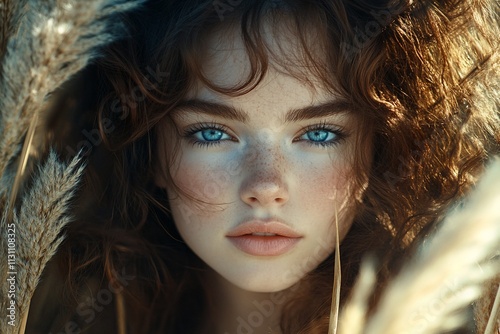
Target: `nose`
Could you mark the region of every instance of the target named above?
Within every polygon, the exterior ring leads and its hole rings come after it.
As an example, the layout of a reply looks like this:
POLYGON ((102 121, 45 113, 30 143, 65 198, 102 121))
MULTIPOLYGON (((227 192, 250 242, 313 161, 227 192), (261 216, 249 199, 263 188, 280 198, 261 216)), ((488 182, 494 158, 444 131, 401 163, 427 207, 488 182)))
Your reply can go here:
POLYGON ((240 194, 242 201, 253 207, 263 207, 282 206, 289 200, 289 193, 286 181, 285 167, 285 162, 281 155, 272 153, 268 151, 265 155, 259 154, 255 159, 255 161, 246 163, 245 169, 248 173, 241 186, 240 194))

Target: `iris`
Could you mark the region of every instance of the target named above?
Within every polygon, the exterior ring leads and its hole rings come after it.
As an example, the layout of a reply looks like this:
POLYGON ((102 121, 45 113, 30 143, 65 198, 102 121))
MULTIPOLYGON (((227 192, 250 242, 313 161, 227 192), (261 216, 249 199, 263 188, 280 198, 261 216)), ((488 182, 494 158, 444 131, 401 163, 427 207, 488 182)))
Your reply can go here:
POLYGON ((217 141, 221 139, 223 134, 223 132, 215 129, 207 129, 200 132, 204 140, 211 141, 217 141))
MULTIPOLYGON (((328 132, 324 130, 319 130, 314 131, 311 131, 307 132, 307 138, 313 141, 321 141, 321 142, 325 141, 328 136, 328 132), (312 135, 310 134, 313 133, 312 135)), ((333 133, 331 134, 335 136, 333 133)))

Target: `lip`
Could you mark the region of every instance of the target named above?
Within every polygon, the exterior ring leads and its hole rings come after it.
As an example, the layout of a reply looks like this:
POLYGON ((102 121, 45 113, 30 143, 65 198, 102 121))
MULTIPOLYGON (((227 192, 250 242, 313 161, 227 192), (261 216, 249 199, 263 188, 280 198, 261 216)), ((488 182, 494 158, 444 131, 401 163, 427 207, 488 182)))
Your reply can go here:
POLYGON ((231 230, 226 236, 238 249, 248 254, 256 256, 275 256, 283 254, 292 249, 300 240, 302 236, 287 225, 277 220, 252 220, 243 223, 231 230), (270 234, 268 235, 261 235, 263 234, 270 234))

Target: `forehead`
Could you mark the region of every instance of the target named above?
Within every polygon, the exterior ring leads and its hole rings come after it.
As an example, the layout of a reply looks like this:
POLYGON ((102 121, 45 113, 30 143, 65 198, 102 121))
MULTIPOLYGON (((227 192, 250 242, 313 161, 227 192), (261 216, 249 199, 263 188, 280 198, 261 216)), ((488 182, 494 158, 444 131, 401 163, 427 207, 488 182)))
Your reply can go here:
MULTIPOLYGON (((265 100, 271 90, 280 95, 289 95, 289 99, 293 100, 298 95, 303 99, 305 95, 309 95, 309 102, 315 100, 326 101, 332 98, 332 90, 327 88, 322 81, 313 74, 305 55, 305 47, 318 63, 325 62, 325 52, 319 47, 319 43, 313 43, 314 34, 312 30, 305 35, 305 39, 301 41, 285 23, 271 24, 264 23, 260 32, 262 38, 255 43, 258 47, 251 50, 241 36, 241 31, 236 27, 220 28, 209 34, 201 51, 200 64, 203 75, 212 84, 218 87, 232 88, 242 84, 247 80, 250 74, 264 72, 263 78, 259 85, 249 93, 247 97, 253 96, 265 100), (253 60, 257 58, 265 58, 268 62, 268 67, 264 70, 261 63, 252 63, 251 56, 253 60)), ((213 100, 215 96, 221 96, 196 80, 187 98, 196 97, 213 100)))

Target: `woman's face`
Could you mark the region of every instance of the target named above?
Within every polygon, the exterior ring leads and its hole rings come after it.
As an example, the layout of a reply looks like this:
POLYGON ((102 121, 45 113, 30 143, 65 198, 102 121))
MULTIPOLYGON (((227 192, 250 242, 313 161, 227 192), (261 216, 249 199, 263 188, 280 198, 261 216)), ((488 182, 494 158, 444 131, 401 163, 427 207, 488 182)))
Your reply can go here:
MULTIPOLYGON (((340 99, 319 85, 312 88, 281 72, 270 69, 261 83, 249 93, 235 98, 217 93, 199 83, 186 100, 171 116, 181 135, 179 155, 169 168, 165 160, 174 143, 160 130, 159 152, 163 170, 168 167, 175 183, 189 194, 209 204, 200 204, 174 193, 159 174, 156 181, 159 186, 168 189, 170 207, 177 227, 183 239, 196 254, 220 275, 242 289, 257 292, 276 292, 292 286, 331 254, 334 248, 336 236, 335 218, 337 212, 339 236, 342 240, 353 222, 355 196, 353 166, 356 139, 361 130, 355 116, 340 99)), ((208 78, 217 84, 227 86, 235 85, 246 76, 249 66, 242 42, 239 38, 228 39, 215 34, 210 41, 203 69, 208 78)))

